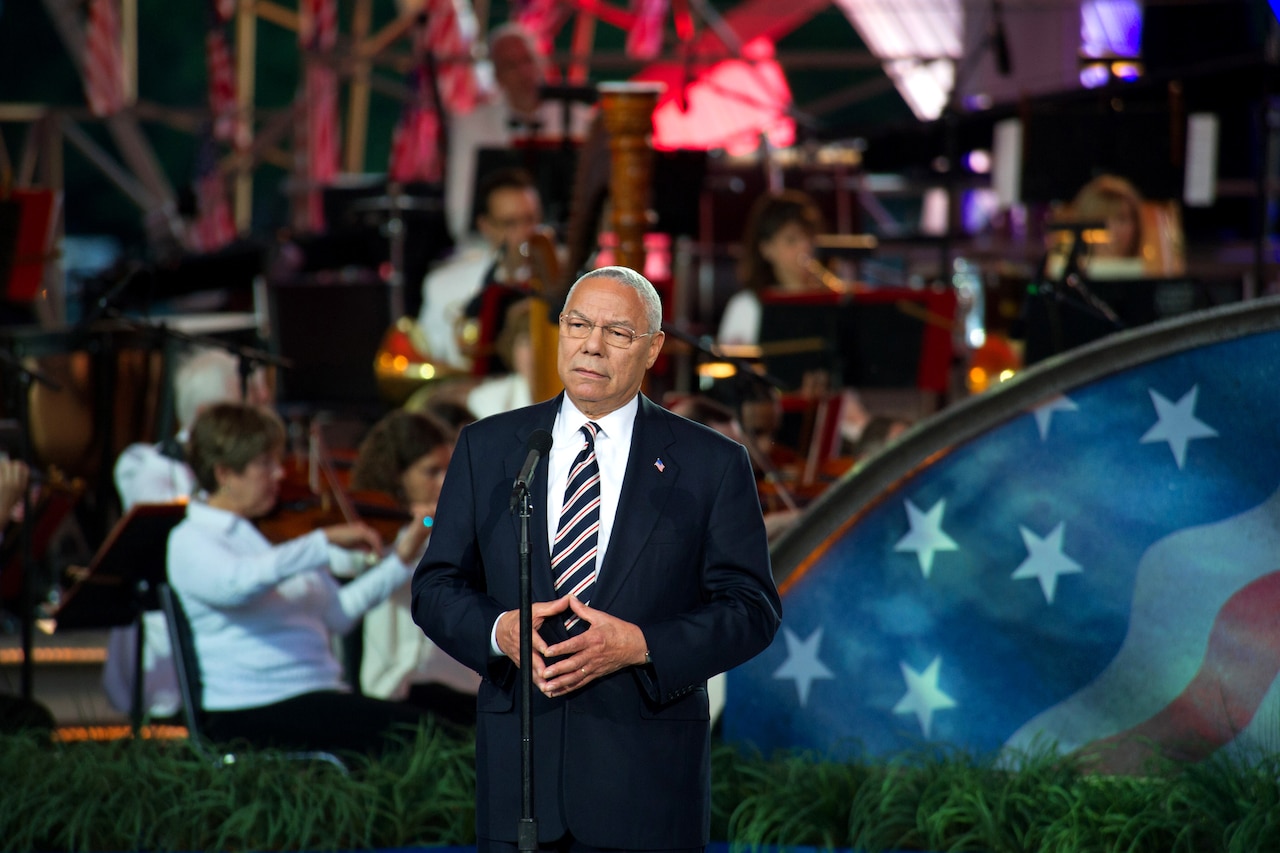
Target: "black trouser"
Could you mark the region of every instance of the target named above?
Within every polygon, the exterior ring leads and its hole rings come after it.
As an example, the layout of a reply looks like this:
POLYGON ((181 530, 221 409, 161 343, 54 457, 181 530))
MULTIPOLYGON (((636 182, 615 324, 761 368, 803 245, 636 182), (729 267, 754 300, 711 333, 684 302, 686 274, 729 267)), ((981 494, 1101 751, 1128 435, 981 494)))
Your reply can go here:
POLYGON ((397 737, 412 738, 412 732, 424 719, 423 711, 412 706, 338 691, 321 691, 301 695, 266 706, 228 711, 206 711, 204 715, 204 734, 215 742, 248 741, 252 746, 290 749, 355 752, 376 755, 397 744, 397 737))

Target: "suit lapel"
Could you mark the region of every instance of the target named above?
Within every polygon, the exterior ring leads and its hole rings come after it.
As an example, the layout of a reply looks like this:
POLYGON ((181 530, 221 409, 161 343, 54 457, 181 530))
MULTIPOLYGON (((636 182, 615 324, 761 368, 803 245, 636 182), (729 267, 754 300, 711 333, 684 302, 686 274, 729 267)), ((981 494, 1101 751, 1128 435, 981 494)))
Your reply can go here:
POLYGON ((621 494, 607 552, 601 568, 592 606, 605 609, 623 586, 626 577, 634 568, 678 479, 679 469, 668 450, 674 439, 660 409, 642 394, 621 494))

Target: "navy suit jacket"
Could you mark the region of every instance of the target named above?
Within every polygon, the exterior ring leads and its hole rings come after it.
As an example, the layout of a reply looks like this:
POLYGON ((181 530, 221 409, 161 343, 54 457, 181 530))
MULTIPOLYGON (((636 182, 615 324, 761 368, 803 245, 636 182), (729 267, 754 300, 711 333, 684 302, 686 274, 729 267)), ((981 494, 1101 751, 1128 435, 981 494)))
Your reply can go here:
MULTIPOLYGON (((553 841, 568 832, 589 846, 649 850, 697 847, 708 842, 710 806, 708 678, 748 660, 770 644, 780 623, 781 604, 773 579, 755 482, 745 448, 711 430, 672 414, 641 396, 615 523, 590 605, 641 627, 653 664, 626 668, 560 697, 534 692, 534 801, 540 841, 553 841)), ((484 675, 477 697, 477 833, 484 838, 514 842, 521 811, 520 677, 509 659, 490 655, 491 630, 499 614, 519 607, 519 518, 509 510, 512 485, 527 455, 526 442, 535 429, 551 430, 561 403, 557 399, 485 419, 462 430, 445 480, 430 543, 413 579, 413 618, 444 651, 484 675)), ((546 525, 547 460, 544 455, 535 472, 530 528, 533 601, 555 600, 546 525)), ((561 621, 549 619, 542 634, 551 644, 567 638, 561 621)))

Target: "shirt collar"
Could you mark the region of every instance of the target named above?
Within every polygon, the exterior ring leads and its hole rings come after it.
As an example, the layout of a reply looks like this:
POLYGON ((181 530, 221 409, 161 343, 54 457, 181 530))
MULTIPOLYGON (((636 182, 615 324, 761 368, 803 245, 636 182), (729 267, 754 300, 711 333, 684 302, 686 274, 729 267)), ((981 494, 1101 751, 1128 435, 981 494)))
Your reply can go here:
POLYGON ((231 533, 241 523, 249 523, 246 519, 232 512, 211 506, 202 500, 193 499, 188 503, 186 516, 194 524, 204 527, 222 534, 231 533))
POLYGON ((629 447, 639 406, 639 394, 635 395, 623 406, 599 418, 590 419, 575 406, 566 393, 562 397, 561 405, 553 430, 553 438, 556 443, 572 441, 572 434, 578 432, 584 423, 590 420, 594 421, 609 441, 629 447))

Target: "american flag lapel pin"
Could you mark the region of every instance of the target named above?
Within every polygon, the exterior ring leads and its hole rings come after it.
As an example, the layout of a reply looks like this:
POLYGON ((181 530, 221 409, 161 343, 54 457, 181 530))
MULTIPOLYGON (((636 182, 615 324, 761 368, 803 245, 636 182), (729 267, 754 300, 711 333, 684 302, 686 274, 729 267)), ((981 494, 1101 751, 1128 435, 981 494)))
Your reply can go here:
POLYGON ((660 474, 665 471, 665 465, 661 459, 662 458, 657 458, 653 464, 660 474))

